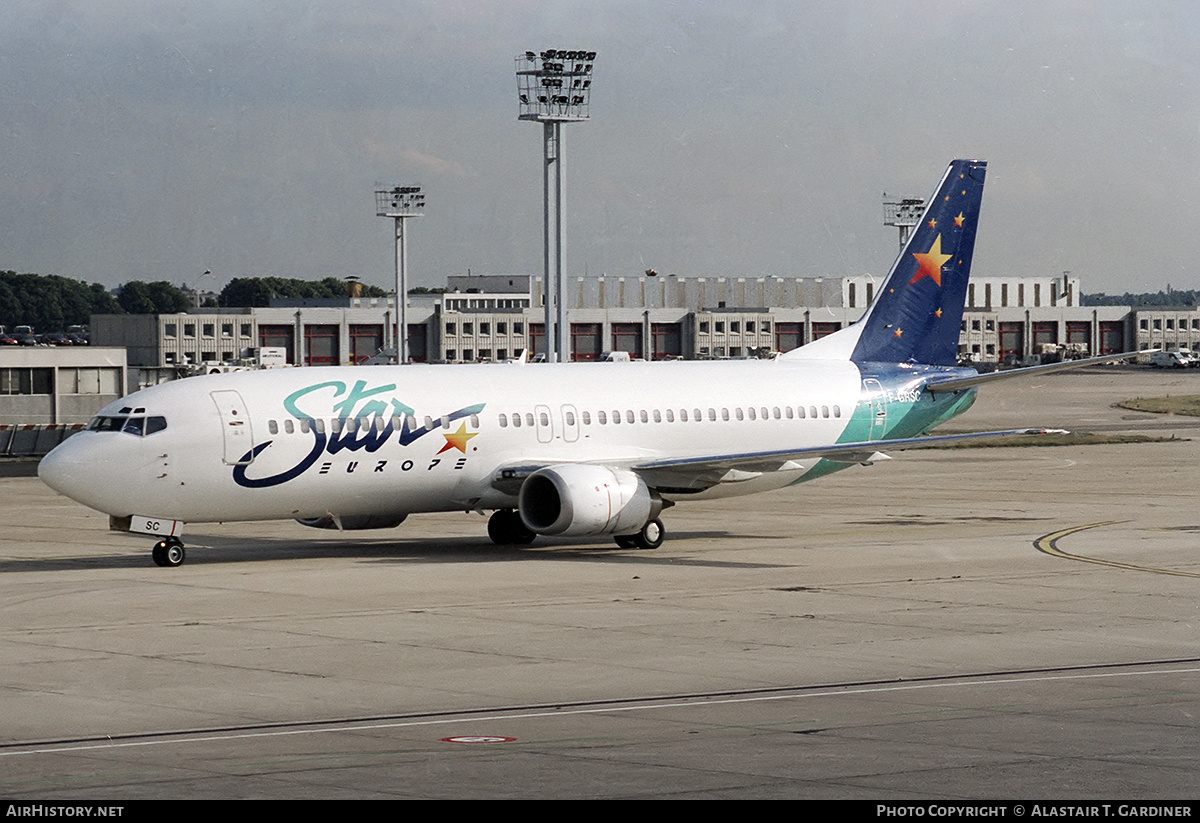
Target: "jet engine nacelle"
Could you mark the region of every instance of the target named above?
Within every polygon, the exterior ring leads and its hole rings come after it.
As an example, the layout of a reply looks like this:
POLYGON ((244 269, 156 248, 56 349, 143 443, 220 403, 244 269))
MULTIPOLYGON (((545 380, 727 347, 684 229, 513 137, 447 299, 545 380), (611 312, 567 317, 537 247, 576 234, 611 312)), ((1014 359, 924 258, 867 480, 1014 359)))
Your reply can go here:
POLYGON ((663 503, 651 494, 643 480, 631 471, 587 464, 565 464, 538 470, 525 479, 519 493, 519 514, 526 527, 539 534, 558 535, 628 534, 636 532, 661 511, 663 503))
POLYGON ((393 528, 399 525, 406 519, 406 515, 361 515, 342 517, 327 514, 321 517, 313 518, 297 518, 296 521, 302 525, 314 528, 344 530, 343 531, 393 528))

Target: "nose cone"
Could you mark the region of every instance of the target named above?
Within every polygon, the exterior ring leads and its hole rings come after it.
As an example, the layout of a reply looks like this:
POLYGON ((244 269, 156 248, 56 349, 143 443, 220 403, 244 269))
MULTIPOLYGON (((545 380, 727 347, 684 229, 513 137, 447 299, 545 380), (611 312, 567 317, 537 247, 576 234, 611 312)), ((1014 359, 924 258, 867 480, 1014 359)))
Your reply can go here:
POLYGON ((37 472, 40 479, 51 488, 60 493, 73 498, 72 489, 79 484, 79 462, 71 452, 68 442, 64 442, 52 450, 39 462, 37 472))
POLYGON ((91 508, 111 514, 129 514, 112 510, 123 482, 105 470, 106 455, 98 452, 89 432, 82 432, 61 443, 41 460, 38 467, 38 475, 43 482, 56 491, 91 508))
POLYGON ((76 473, 76 461, 67 455, 67 443, 60 443, 37 463, 37 476, 42 478, 42 482, 60 494, 65 494, 71 498, 71 492, 66 490, 72 486, 72 480, 76 473))

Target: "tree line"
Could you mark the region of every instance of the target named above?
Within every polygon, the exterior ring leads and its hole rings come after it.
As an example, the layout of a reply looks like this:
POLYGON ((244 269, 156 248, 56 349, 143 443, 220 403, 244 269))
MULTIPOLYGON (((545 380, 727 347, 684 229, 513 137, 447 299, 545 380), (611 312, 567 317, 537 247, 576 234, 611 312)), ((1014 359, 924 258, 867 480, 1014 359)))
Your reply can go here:
MULTIPOLYGON (((19 274, 13 271, 0 271, 0 323, 10 330, 19 325, 29 325, 39 332, 64 330, 73 325, 87 325, 91 314, 119 314, 178 313, 194 306, 192 293, 165 281, 127 281, 113 293, 99 283, 90 284, 57 275, 19 274)), ((274 298, 334 298, 347 296, 346 282, 333 276, 313 281, 290 278, 264 277, 260 278, 234 278, 227 283, 216 300, 209 299, 204 302, 207 307, 264 307, 274 298)), ((389 293, 376 287, 363 285, 364 297, 385 297, 389 293)))
MULTIPOLYGON (((333 276, 314 281, 269 276, 253 278, 233 278, 223 288, 217 300, 218 307, 266 307, 272 298, 345 298, 348 293, 346 281, 333 276)), ((375 286, 362 284, 362 297, 385 297, 390 293, 375 286)))
POLYGON ((1136 293, 1127 292, 1120 295, 1109 295, 1105 293, 1083 294, 1081 300, 1083 306, 1122 306, 1185 307, 1189 308, 1200 305, 1200 290, 1183 290, 1169 289, 1165 291, 1136 293))

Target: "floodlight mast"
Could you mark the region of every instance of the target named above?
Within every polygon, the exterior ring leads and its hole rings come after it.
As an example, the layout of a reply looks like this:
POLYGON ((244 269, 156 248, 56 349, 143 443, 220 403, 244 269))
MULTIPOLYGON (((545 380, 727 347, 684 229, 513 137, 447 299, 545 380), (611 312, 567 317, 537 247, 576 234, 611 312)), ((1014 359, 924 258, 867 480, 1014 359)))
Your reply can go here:
POLYGON ((907 198, 897 201, 884 201, 884 225, 898 227, 899 233, 899 244, 902 250, 908 238, 912 228, 916 226, 924 212, 926 203, 923 199, 915 198, 907 198))
POLYGON ((542 122, 544 147, 544 262, 543 295, 545 314, 546 361, 568 361, 566 305, 563 295, 566 263, 564 198, 565 186, 565 165, 561 127, 562 123, 585 121, 590 118, 590 88, 596 51, 548 49, 538 53, 530 50, 515 58, 519 101, 519 119, 542 122))
POLYGON ((396 295, 395 334, 396 362, 401 364, 409 362, 407 323, 407 252, 404 222, 407 218, 420 216, 424 213, 425 197, 419 186, 396 186, 390 189, 376 189, 377 216, 394 218, 395 228, 395 283, 396 295))

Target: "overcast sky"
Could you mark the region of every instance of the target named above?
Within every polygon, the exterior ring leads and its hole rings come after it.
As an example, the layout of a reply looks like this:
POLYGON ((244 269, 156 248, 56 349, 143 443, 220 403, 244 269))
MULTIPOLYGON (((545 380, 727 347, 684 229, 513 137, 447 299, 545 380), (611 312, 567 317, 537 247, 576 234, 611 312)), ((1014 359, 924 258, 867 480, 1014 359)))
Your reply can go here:
POLYGON ((375 184, 419 184, 427 194, 427 214, 409 226, 413 284, 440 285, 451 273, 541 273, 541 126, 518 120, 514 57, 528 49, 589 49, 597 52, 590 122, 565 125, 569 273, 635 276, 644 270, 704 276, 822 276, 886 272, 896 251, 896 230, 882 226, 882 195, 926 197, 955 156, 990 161, 974 271, 989 276, 1080 275, 1086 292, 1200 287, 1200 3, 1102 0, 866 0, 859 2, 458 1, 5 0, 0 18, 0 269, 61 275, 112 285, 131 279, 167 280, 218 288, 233 276, 357 276, 385 288, 393 276, 391 223, 374 215, 375 184))

